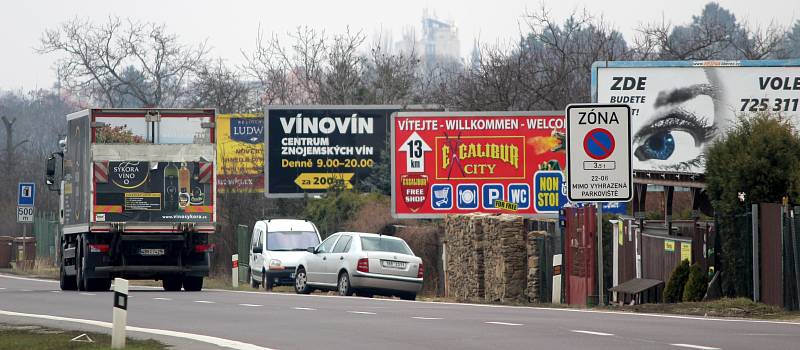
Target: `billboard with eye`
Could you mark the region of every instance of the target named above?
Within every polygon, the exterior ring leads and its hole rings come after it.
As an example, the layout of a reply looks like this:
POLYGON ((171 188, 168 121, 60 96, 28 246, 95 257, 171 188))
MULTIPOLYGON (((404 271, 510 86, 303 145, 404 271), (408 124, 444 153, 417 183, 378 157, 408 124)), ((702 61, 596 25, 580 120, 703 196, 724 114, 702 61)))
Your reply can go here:
POLYGON ((401 112, 393 114, 391 121, 392 183, 392 212, 396 218, 439 218, 446 214, 479 212, 490 213, 511 213, 529 216, 544 214, 552 216, 567 202, 563 172, 566 157, 564 119, 563 111, 549 112, 401 112))
POLYGON ((654 171, 687 174, 703 174, 705 170, 705 153, 708 147, 735 124, 737 116, 761 112, 781 114, 800 126, 800 59, 787 60, 739 61, 603 61, 594 63, 592 71, 592 102, 629 104, 631 108, 633 167, 634 171, 654 171))

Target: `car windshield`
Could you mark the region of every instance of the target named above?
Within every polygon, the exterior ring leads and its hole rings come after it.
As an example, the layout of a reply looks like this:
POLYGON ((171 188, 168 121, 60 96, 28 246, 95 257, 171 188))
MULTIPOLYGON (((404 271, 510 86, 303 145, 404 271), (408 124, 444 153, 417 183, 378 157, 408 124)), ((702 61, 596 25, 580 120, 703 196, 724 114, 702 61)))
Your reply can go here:
POLYGON ((319 244, 319 240, 317 235, 315 232, 307 231, 277 231, 275 232, 268 232, 266 249, 272 251, 289 251, 296 250, 301 251, 305 250, 309 247, 313 247, 319 244))
POLYGON ((397 253, 402 254, 413 255, 410 249, 403 240, 394 238, 382 237, 361 237, 361 245, 363 251, 380 251, 397 253))

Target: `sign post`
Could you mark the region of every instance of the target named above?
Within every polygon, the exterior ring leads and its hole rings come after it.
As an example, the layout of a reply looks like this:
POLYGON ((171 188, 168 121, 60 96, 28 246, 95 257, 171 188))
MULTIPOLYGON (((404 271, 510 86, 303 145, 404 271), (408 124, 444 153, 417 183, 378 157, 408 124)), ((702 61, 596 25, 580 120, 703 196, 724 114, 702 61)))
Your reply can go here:
POLYGON ((602 205, 598 202, 611 201, 629 201, 632 196, 631 112, 630 106, 622 104, 572 104, 566 107, 567 149, 567 183, 569 200, 577 202, 595 202, 597 209, 597 227, 598 305, 604 305, 602 219, 602 205))
POLYGON ((25 255, 26 251, 25 247, 27 244, 27 224, 33 222, 34 215, 35 193, 36 192, 34 183, 19 183, 18 186, 17 222, 22 224, 23 228, 23 248, 21 257, 23 261, 27 258, 25 255))

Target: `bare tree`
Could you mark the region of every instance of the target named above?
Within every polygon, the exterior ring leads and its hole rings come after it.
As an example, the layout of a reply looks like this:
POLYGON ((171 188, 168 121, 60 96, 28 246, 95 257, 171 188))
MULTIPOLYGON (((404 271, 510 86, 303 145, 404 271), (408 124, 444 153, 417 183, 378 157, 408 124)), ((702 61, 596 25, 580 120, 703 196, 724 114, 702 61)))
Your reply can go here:
POLYGON ((25 139, 16 143, 14 141, 13 127, 17 120, 17 118, 13 118, 10 120, 4 115, 0 117, 4 125, 6 143, 4 160, 5 166, 5 171, 9 174, 13 172, 13 168, 16 163, 15 160, 15 156, 18 148, 29 141, 28 139, 25 139))
POLYGON ((228 67, 222 59, 202 64, 196 71, 196 76, 189 85, 190 102, 191 106, 217 108, 219 113, 239 113, 252 111, 256 109, 254 93, 255 87, 243 79, 242 74, 228 67))
POLYGON ((36 51, 43 54, 52 53, 62 54, 57 63, 57 72, 62 86, 95 99, 111 107, 118 107, 130 104, 137 106, 174 106, 185 93, 187 79, 196 66, 203 61, 207 53, 205 42, 192 47, 180 44, 177 35, 168 33, 164 24, 126 20, 111 16, 106 23, 95 24, 85 19, 76 18, 61 24, 56 28, 46 30, 36 51))

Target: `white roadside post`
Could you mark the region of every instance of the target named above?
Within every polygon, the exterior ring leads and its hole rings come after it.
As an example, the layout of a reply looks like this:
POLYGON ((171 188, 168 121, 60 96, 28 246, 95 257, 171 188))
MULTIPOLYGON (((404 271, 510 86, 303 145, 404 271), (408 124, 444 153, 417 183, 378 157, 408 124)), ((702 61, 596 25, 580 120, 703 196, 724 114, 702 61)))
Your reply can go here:
POLYGON ((552 297, 551 302, 554 304, 561 304, 562 288, 562 254, 555 254, 552 261, 553 269, 552 297))
POLYGON ((238 264, 239 266, 238 261, 239 259, 238 254, 233 254, 232 257, 232 285, 234 288, 238 287, 239 279, 238 264))
POLYGON ((115 278, 114 283, 114 298, 113 323, 111 347, 114 349, 120 349, 125 347, 126 337, 127 310, 129 285, 128 280, 120 278, 115 278))

